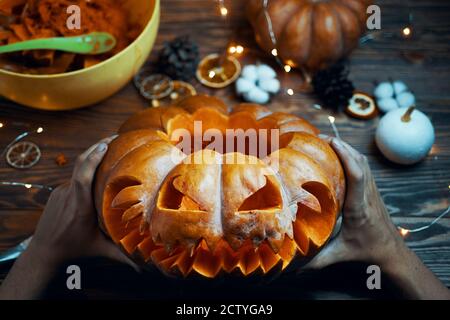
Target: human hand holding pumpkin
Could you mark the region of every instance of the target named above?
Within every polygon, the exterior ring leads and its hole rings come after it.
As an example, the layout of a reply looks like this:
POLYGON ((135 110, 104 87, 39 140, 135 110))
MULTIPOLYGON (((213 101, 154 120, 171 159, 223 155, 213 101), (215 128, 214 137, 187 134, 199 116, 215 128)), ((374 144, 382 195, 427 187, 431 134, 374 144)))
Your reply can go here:
POLYGON ((107 138, 94 145, 78 157, 73 173, 72 179, 67 183, 60 186, 53 191, 48 201, 30 246, 34 246, 51 250, 51 255, 61 261, 86 256, 104 256, 135 266, 99 229, 92 197, 92 185, 97 167, 106 152, 109 143, 114 138, 107 138))
POLYGON ((330 144, 340 158, 346 174, 347 182, 347 193, 343 208, 343 218, 340 233, 308 264, 308 268, 319 269, 338 262, 355 261, 361 261, 378 265, 404 292, 407 297, 417 299, 450 299, 450 292, 406 245, 392 221, 378 190, 370 169, 367 158, 346 143, 336 138, 331 138, 327 136, 323 136, 330 144))
POLYGON ((92 146, 78 158, 70 182, 63 184, 53 191, 47 203, 32 240, 28 248, 17 261, 0 288, 0 299, 29 299, 38 297, 43 291, 58 267, 62 264, 72 259, 90 256, 103 256, 129 264, 137 270, 137 266, 128 258, 99 230, 97 223, 97 217, 93 204, 91 187, 96 169, 106 152, 109 143, 114 138, 107 138, 92 146))

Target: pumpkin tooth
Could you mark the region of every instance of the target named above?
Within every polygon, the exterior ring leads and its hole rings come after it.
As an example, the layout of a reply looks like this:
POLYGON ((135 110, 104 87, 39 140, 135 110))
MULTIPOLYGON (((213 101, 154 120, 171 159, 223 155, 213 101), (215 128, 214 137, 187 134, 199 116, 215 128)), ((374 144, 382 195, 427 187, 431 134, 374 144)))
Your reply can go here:
POLYGON ((248 246, 243 245, 245 246, 240 250, 240 257, 239 261, 238 266, 243 274, 246 276, 255 271, 260 265, 260 261, 259 256, 256 249, 255 249, 252 245, 248 246))
POLYGON ((237 266, 239 262, 239 257, 237 253, 230 246, 226 241, 222 240, 221 240, 217 246, 216 249, 216 254, 222 255, 222 266, 224 270, 228 273, 229 273, 234 270, 237 266))
POLYGON ((147 262, 151 255, 152 251, 153 251, 158 248, 157 247, 153 242, 153 241, 151 238, 151 236, 149 236, 146 238, 137 245, 139 246, 137 246, 141 254, 144 261, 147 262))
MULTIPOLYGON (((278 253, 278 252, 283 244, 285 236, 283 236, 279 239, 277 239, 270 237, 267 238, 267 241, 271 248, 274 253, 278 253)), ((289 225, 291 225, 289 229, 287 231, 286 229, 286 234, 291 237, 293 237, 292 223, 289 225)))
POLYGON ((281 259, 279 255, 278 255, 272 250, 268 244, 264 243, 263 242, 259 248, 258 247, 258 252, 260 260, 260 265, 264 273, 266 273, 270 271, 279 261, 281 259))
POLYGON ((132 206, 125 211, 122 216, 122 221, 124 222, 128 222, 133 219, 142 214, 143 214, 144 210, 144 205, 141 203, 137 203, 132 206))
POLYGON ((177 243, 167 243, 164 245, 166 252, 168 252, 170 256, 171 255, 179 248, 177 243))
POLYGON ((159 262, 159 266, 165 270, 169 274, 175 271, 172 269, 175 269, 176 265, 175 265, 180 255, 181 254, 174 254, 163 260, 159 262))
POLYGON ((128 208, 133 205, 141 201, 142 199, 143 194, 142 185, 135 185, 133 186, 127 187, 123 189, 116 195, 112 201, 111 206, 113 208, 128 208))
POLYGON ((138 230, 134 230, 122 239, 121 238, 120 242, 129 255, 130 254, 133 253, 136 248, 140 242, 141 243, 144 239, 144 235, 139 234, 138 230))
POLYGON ((200 244, 196 252, 192 268, 200 274, 206 277, 213 278, 220 272, 222 265, 222 260, 219 256, 212 253, 208 248, 204 240, 200 244))
MULTIPOLYGON (((164 247, 160 247, 160 248, 153 250, 150 255, 151 259, 155 265, 160 266, 160 262, 168 258, 169 256, 164 247)), ((165 269, 164 271, 166 271, 165 269)))
POLYGON ((294 240, 288 237, 284 237, 284 242, 282 246, 278 252, 278 256, 280 257, 283 262, 282 269, 284 270, 294 258, 297 252, 297 246, 294 240))

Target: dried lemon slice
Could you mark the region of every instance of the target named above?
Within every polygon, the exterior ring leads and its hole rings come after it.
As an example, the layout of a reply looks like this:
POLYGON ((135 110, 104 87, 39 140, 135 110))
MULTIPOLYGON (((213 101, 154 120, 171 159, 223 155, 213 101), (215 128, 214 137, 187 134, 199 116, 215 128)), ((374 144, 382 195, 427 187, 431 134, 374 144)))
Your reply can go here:
POLYGON ((234 82, 238 78, 241 71, 241 66, 238 60, 233 56, 227 56, 223 58, 218 54, 210 54, 201 60, 198 66, 196 74, 197 78, 203 85, 214 88, 222 88, 227 86, 234 82))
POLYGON ((148 67, 144 67, 134 76, 133 81, 135 85, 139 90, 141 89, 143 80, 153 75, 154 73, 154 71, 152 67, 146 66, 148 67))
POLYGON ((13 167, 19 169, 25 169, 30 168, 36 164, 40 160, 41 154, 40 148, 36 144, 29 142, 24 141, 15 144, 8 149, 6 155, 6 159, 8 164, 13 167))
POLYGON ((141 95, 150 100, 155 99, 159 99, 163 98, 167 96, 172 92, 173 88, 173 81, 168 77, 164 75, 160 74, 154 74, 149 76, 142 80, 140 88, 139 88, 141 95))

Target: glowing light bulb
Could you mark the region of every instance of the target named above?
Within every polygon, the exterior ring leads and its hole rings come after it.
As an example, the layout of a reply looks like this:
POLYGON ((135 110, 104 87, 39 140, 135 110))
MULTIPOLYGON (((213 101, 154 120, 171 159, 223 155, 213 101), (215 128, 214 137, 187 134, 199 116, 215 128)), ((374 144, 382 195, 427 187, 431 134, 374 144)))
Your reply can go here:
POLYGON ((287 94, 291 96, 295 93, 294 92, 293 89, 289 88, 288 90, 287 88, 287 94))
POLYGON ((328 118, 331 124, 334 124, 335 120, 335 117, 331 116, 328 116, 328 118))
POLYGON ((30 184, 25 184, 25 186, 24 184, 25 188, 29 189, 33 186, 30 184))
POLYGON ((225 7, 221 7, 220 9, 220 13, 223 17, 227 16, 228 12, 228 9, 225 7))
POLYGON ((1 121, 0 123, 0 128, 3 128, 4 126, 4 125, 1 121))
POLYGON ((291 67, 290 65, 286 65, 285 64, 284 69, 286 72, 290 72, 292 68, 291 67))
POLYGON ((42 133, 44 131, 42 127, 40 127, 35 131, 39 134, 42 133))
POLYGON ((276 48, 274 48, 273 50, 272 48, 271 54, 276 57, 277 55, 278 57, 278 52, 276 48))
POLYGON ((232 46, 228 48, 228 50, 230 54, 232 54, 236 53, 237 49, 236 47, 232 46))
POLYGON ((402 29, 402 32, 405 37, 409 37, 411 35, 412 31, 410 27, 406 27, 402 29))
POLYGON ((240 45, 236 46, 236 52, 239 54, 243 53, 244 49, 244 47, 240 45))
POLYGON ((401 228, 400 226, 399 230, 400 234, 404 237, 409 234, 409 230, 407 229, 401 228))

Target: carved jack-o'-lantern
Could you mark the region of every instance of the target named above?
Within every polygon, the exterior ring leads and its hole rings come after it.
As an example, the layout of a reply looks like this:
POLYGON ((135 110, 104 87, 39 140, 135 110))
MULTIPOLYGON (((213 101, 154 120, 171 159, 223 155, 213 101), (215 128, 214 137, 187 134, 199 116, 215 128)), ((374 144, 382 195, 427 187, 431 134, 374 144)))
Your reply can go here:
POLYGON ((317 137, 318 130, 301 117, 283 113, 273 113, 260 105, 240 104, 230 113, 221 100, 207 96, 194 96, 182 100, 177 106, 148 109, 133 116, 121 126, 118 137, 111 143, 97 173, 95 191, 96 205, 104 231, 132 257, 146 264, 154 264, 166 273, 187 275, 195 272, 207 277, 214 277, 221 272, 236 271, 246 275, 258 270, 264 274, 277 267, 284 268, 296 257, 311 256, 326 243, 332 232, 345 191, 345 183, 342 167, 336 155, 327 143, 317 137), (252 142, 249 136, 245 136, 244 143, 239 143, 240 135, 252 132, 251 128, 263 133, 252 142), (180 149, 182 140, 187 140, 189 147, 180 149), (216 147, 222 144, 224 148, 210 148, 213 139, 216 147), (180 139, 179 131, 190 134, 180 139), (195 142, 200 134, 203 138, 202 143, 195 142))

